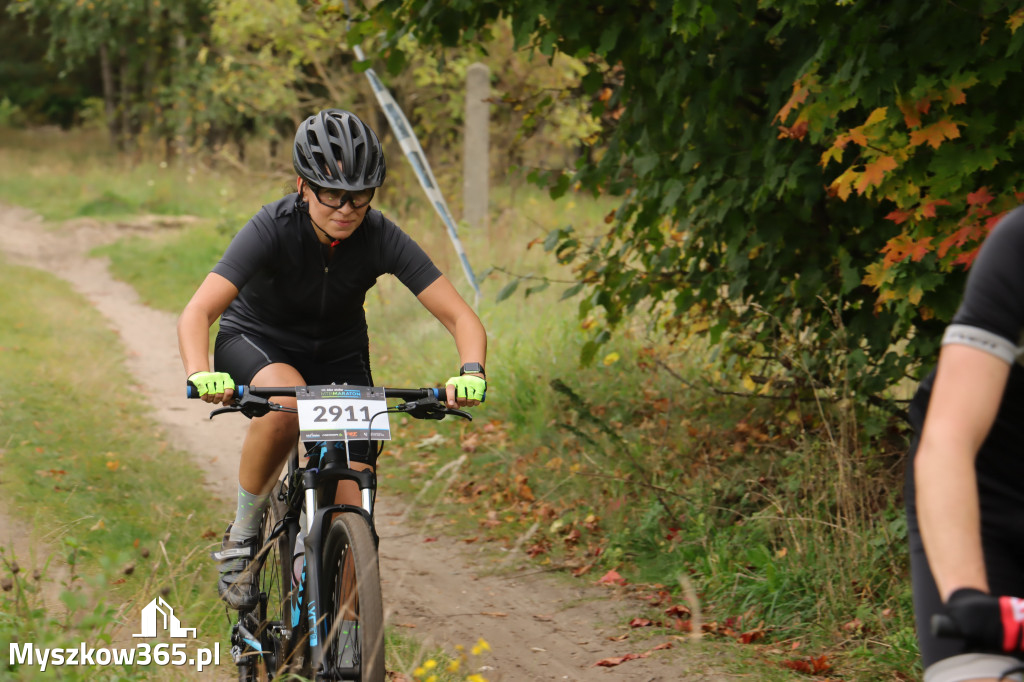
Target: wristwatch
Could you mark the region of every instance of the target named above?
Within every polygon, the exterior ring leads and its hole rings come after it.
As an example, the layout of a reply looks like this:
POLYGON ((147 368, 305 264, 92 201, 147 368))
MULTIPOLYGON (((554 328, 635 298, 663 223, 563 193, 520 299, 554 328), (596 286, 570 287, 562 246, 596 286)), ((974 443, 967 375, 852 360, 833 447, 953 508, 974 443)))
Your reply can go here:
POLYGON ((462 365, 460 369, 460 376, 469 373, 477 373, 486 378, 483 365, 478 362, 469 362, 462 365))

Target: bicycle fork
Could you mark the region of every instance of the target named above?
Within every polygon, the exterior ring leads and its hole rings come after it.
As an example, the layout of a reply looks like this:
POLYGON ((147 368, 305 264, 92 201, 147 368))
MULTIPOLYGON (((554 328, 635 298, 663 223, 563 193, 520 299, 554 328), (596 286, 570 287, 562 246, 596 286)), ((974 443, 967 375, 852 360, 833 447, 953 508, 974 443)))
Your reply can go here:
POLYGON ((322 584, 322 572, 325 562, 334 558, 322 556, 326 536, 335 514, 345 512, 354 512, 362 515, 376 535, 371 514, 375 475, 372 471, 359 471, 343 468, 332 471, 333 466, 323 470, 305 470, 300 478, 306 522, 305 550, 302 576, 292 607, 292 627, 297 627, 304 613, 308 630, 308 644, 313 671, 322 672, 328 634, 326 617, 322 610, 322 604, 329 604, 333 586, 322 584), (316 487, 338 482, 344 480, 353 480, 359 485, 363 506, 336 504, 318 507, 316 497, 316 487))

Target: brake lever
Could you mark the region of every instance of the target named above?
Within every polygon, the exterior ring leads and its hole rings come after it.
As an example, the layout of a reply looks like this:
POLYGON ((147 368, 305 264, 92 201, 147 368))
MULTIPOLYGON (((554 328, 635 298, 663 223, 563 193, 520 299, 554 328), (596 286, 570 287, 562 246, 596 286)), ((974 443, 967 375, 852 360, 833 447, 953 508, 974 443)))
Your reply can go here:
POLYGON ((422 419, 443 420, 447 415, 452 414, 472 421, 472 416, 467 412, 453 408, 449 408, 435 398, 429 397, 405 403, 396 407, 396 411, 406 413, 417 419, 422 419))
POLYGON ((243 415, 249 418, 260 417, 275 409, 267 398, 255 396, 247 392, 240 398, 237 398, 232 405, 214 410, 210 414, 210 420, 217 415, 234 412, 242 412, 243 415))
POLYGON ((470 421, 472 421, 473 418, 471 414, 465 411, 453 408, 446 408, 447 413, 464 418, 470 421))

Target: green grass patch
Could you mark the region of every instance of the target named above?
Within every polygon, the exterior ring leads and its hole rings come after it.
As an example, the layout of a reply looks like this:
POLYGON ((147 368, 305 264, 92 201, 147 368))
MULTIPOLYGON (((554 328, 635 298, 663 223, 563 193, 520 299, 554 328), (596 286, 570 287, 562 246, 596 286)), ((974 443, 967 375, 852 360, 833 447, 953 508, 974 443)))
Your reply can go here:
POLYGON ((6 506, 41 535, 60 559, 73 558, 76 574, 85 577, 58 588, 71 616, 49 613, 27 598, 42 588, 30 582, 0 596, 5 614, 0 626, 9 641, 32 641, 39 645, 72 646, 79 640, 58 644, 67 637, 107 637, 121 620, 135 626, 142 607, 161 593, 176 609, 176 613, 207 642, 226 634, 213 587, 213 573, 205 551, 212 545, 210 532, 222 524, 188 456, 169 447, 163 433, 154 425, 132 389, 133 381, 122 366, 124 350, 95 310, 60 280, 37 270, 0 264, 0 289, 20 292, 0 307, 0 373, 6 378, 0 391, 4 428, 0 469, 6 506))

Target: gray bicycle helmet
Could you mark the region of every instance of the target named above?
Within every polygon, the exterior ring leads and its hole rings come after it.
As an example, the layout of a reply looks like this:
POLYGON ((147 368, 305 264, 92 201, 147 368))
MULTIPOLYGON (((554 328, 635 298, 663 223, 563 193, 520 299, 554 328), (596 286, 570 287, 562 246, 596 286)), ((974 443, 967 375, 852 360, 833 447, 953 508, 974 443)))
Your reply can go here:
POLYGON ((309 183, 318 187, 354 191, 378 187, 383 183, 386 175, 386 167, 381 144, 372 129, 351 112, 338 109, 327 109, 305 119, 298 127, 293 148, 293 165, 298 175, 309 183))

